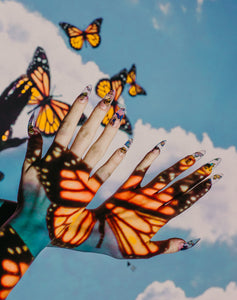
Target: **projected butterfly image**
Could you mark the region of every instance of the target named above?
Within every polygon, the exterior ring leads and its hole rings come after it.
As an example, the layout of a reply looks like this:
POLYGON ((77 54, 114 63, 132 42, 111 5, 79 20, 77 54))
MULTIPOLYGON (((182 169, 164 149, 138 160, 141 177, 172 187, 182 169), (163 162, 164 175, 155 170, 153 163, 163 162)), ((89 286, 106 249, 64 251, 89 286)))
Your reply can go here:
POLYGON ((0 96, 0 151, 13 147, 17 147, 26 141, 26 138, 22 138, 14 137, 13 139, 13 131, 12 127, 15 123, 20 114, 24 108, 27 104, 29 99, 30 93, 27 76, 22 75, 10 84, 3 92, 0 96))
POLYGON ((100 32, 101 25, 103 20, 102 18, 98 18, 88 25, 88 26, 84 31, 68 23, 62 22, 59 23, 59 24, 65 32, 69 38, 69 41, 72 48, 76 50, 81 50, 83 46, 84 42, 86 46, 87 42, 91 47, 96 48, 100 45, 101 41, 100 32))
MULTIPOLYGON (((103 120, 102 123, 103 126, 106 126, 111 118, 112 118, 113 114, 118 111, 121 107, 118 101, 119 98, 123 91, 126 84, 127 78, 127 71, 128 70, 124 69, 117 74, 111 77, 110 79, 106 78, 100 80, 97 84, 95 88, 95 91, 98 96, 102 98, 111 90, 115 90, 115 96, 111 107, 109 111, 103 120)), ((125 115, 120 126, 120 130, 124 131, 130 135, 132 135, 133 131, 132 130, 132 126, 129 120, 126 115, 125 115)))

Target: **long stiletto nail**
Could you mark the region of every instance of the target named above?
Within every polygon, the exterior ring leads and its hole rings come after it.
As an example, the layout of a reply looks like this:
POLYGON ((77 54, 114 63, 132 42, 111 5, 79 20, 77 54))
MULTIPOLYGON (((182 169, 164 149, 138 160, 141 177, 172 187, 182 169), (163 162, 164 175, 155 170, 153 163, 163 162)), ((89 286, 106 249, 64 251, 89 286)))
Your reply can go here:
POLYGON ((103 99, 103 103, 107 105, 107 106, 111 104, 114 98, 115 94, 115 90, 110 90, 105 96, 103 99))
POLYGON ((196 161, 197 161, 203 157, 205 155, 206 151, 205 150, 202 150, 198 151, 192 154, 194 157, 196 161))
POLYGON ((35 126, 35 116, 34 112, 33 112, 30 117, 29 121, 28 122, 28 134, 30 138, 32 136, 39 133, 36 127, 35 126))
POLYGON ((186 250, 191 248, 197 244, 200 240, 200 238, 196 239, 194 239, 184 243, 181 249, 179 250, 186 250))
POLYGON ((165 145, 167 141, 168 140, 164 140, 160 142, 152 149, 155 150, 160 150, 161 152, 161 150, 165 145))
POLYGON ((92 85, 88 85, 88 87, 87 85, 78 97, 78 102, 79 100, 82 104, 83 103, 87 101, 90 94, 92 90, 92 85))
POLYGON ((210 177, 210 179, 212 183, 213 184, 217 183, 224 175, 221 173, 219 174, 214 174, 214 175, 210 177))
POLYGON ((113 116, 110 121, 110 124, 114 127, 119 126, 119 125, 121 121, 124 116, 125 112, 125 108, 120 108, 113 116))
POLYGON ((220 161, 221 163, 221 158, 216 158, 209 162, 209 163, 211 166, 213 170, 218 164, 219 166, 220 161))
POLYGON ((131 138, 129 139, 125 142, 125 143, 120 149, 120 150, 122 153, 126 153, 130 147, 133 142, 133 139, 131 138))

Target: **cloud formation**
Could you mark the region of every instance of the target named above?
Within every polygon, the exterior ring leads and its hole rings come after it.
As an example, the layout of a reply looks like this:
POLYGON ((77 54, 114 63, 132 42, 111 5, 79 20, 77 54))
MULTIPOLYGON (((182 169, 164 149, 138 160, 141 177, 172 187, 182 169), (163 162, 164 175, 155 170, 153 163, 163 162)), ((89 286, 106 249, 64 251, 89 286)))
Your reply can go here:
MULTIPOLYGON (((231 243, 237 235, 236 219, 237 209, 236 197, 237 191, 236 178, 237 162, 237 153, 234 147, 224 149, 215 147, 208 135, 204 132, 201 142, 193 133, 185 131, 180 126, 168 131, 163 128, 157 129, 139 119, 134 126, 134 142, 126 158, 99 192, 95 205, 102 202, 108 196, 125 180, 142 157, 160 141, 164 139, 169 140, 160 156, 153 164, 144 181, 148 181, 160 171, 166 168, 186 155, 204 149, 208 152, 203 159, 198 162, 198 166, 216 157, 221 157, 223 161, 214 172, 224 172, 224 178, 214 186, 208 194, 190 209, 170 222, 167 226, 188 231, 187 238, 194 238, 199 237, 204 241, 211 243, 219 241, 231 243)), ((26 71, 28 65, 37 46, 42 46, 47 53, 51 69, 52 86, 55 86, 55 93, 64 95, 60 100, 71 103, 85 86, 90 83, 94 86, 98 80, 107 76, 99 68, 95 62, 82 63, 81 56, 67 47, 60 33, 60 29, 37 13, 28 12, 21 4, 14 2, 0 2, 0 42, 1 46, 0 63, 0 87, 1 91, 13 80, 26 71)), ((29 107, 22 113, 14 127, 14 136, 27 136, 26 130, 29 117, 28 113, 29 107)), ((108 149, 108 154, 100 164, 106 160, 116 148, 121 147, 128 137, 125 133, 119 132, 116 139, 108 149)), ((88 115, 92 108, 99 100, 93 91, 86 113, 88 115)), ((12 148, 11 153, 12 158, 20 150, 12 148)), ((6 177, 1 185, 9 186, 6 177)), ((102 126, 97 135, 103 131, 102 126)))
POLYGON ((180 288, 175 286, 175 284, 171 281, 166 281, 162 283, 155 281, 146 288, 143 293, 139 294, 135 300, 168 300, 172 299, 181 300, 209 300, 213 299, 218 300, 228 299, 229 300, 233 300, 237 298, 237 286, 235 282, 231 282, 227 285, 225 289, 217 287, 212 287, 208 289, 202 294, 196 297, 187 297, 184 291, 180 288))

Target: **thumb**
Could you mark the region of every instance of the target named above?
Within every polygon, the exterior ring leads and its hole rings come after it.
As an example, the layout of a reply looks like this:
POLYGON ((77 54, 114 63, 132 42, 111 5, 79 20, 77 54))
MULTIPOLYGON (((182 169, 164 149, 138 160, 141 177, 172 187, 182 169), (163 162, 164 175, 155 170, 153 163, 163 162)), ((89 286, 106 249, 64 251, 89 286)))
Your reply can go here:
POLYGON ((42 150, 42 146, 43 142, 42 137, 38 129, 33 125, 34 123, 34 112, 29 119, 28 128, 28 136, 29 134, 27 149, 25 159, 23 166, 23 172, 27 171, 27 170, 31 165, 36 163, 36 164, 41 160, 42 150))
POLYGON ((151 248, 156 249, 152 256, 155 255, 162 254, 166 254, 178 252, 182 250, 190 249, 191 248, 198 243, 200 239, 194 239, 187 242, 185 240, 178 238, 171 238, 171 239, 160 241, 155 241, 149 242, 151 248))

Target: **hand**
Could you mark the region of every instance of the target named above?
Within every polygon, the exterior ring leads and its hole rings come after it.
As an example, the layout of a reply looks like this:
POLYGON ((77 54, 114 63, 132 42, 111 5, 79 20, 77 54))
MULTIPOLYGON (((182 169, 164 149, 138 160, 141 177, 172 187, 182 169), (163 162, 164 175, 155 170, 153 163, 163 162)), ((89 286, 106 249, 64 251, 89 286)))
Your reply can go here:
MULTIPOLYGON (((207 178, 211 173, 213 169, 220 161, 218 158, 211 161, 184 178, 169 185, 178 176, 192 166, 204 155, 203 151, 197 152, 182 159, 172 166, 155 177, 151 182, 144 186, 141 186, 142 179, 153 161, 157 158, 164 143, 165 142, 161 142, 145 156, 125 183, 120 187, 116 193, 96 209, 90 210, 81 208, 76 199, 72 202, 67 200, 62 205, 55 201, 48 210, 47 218, 47 222, 52 244, 61 247, 72 248, 78 250, 104 253, 119 258, 147 258, 159 254, 176 252, 190 248, 197 243, 199 239, 186 242, 182 239, 175 238, 163 241, 150 241, 157 231, 170 220, 181 213, 192 205, 211 189, 212 184, 222 177, 219 175, 215 175, 210 178, 207 178)), ((58 173, 64 172, 59 166, 58 173)), ((73 187, 73 180, 71 184, 73 187)))
MULTIPOLYGON (((48 181, 44 181, 43 176, 40 172, 44 173, 48 166, 56 164, 65 164, 66 176, 70 173, 70 169, 73 169, 75 158, 78 168, 77 172, 87 173, 89 177, 90 171, 101 158, 118 130, 120 125, 124 110, 118 111, 111 120, 95 143, 89 148, 89 147, 100 124, 109 109, 114 96, 112 91, 100 101, 85 124, 81 127, 69 151, 67 148, 75 129, 88 101, 88 97, 92 87, 87 87, 85 91, 76 99, 55 138, 53 143, 45 157, 41 159, 43 142, 41 135, 33 125, 33 116, 30 120, 28 129, 29 137, 27 151, 22 171, 22 175, 19 189, 17 207, 13 204, 5 201, 0 208, 0 212, 4 212, 4 218, 0 220, 0 242, 1 246, 0 259, 0 299, 5 299, 6 297, 22 276, 34 258, 50 241, 49 235, 46 224, 47 209, 51 205, 46 193, 50 195, 53 185, 48 186, 48 181), (71 160, 67 163, 65 158, 69 155, 71 160), (39 179, 39 173, 43 182, 43 186, 39 179), (86 155, 82 158, 88 147, 89 149, 86 155)), ((126 151, 122 151, 118 148, 105 165, 98 169, 94 176, 88 182, 81 180, 81 184, 85 184, 85 195, 94 194, 96 190, 109 176, 124 157, 126 151)), ((90 201, 83 196, 78 203, 82 208, 90 201)), ((60 178, 61 175, 54 172, 46 175, 53 179, 60 178)), ((65 195, 57 194, 57 190, 53 190, 60 199, 64 201, 65 195)))

